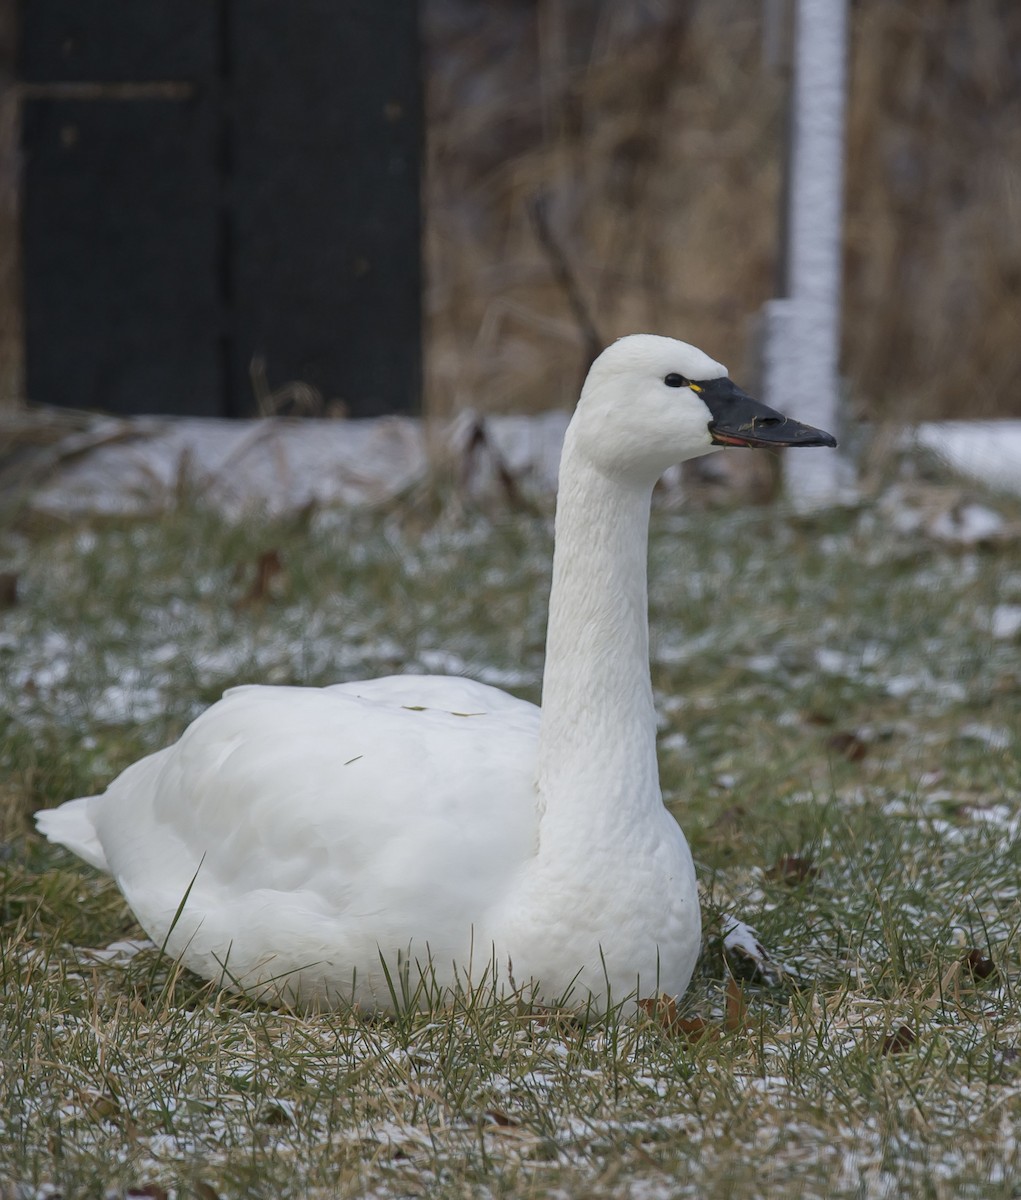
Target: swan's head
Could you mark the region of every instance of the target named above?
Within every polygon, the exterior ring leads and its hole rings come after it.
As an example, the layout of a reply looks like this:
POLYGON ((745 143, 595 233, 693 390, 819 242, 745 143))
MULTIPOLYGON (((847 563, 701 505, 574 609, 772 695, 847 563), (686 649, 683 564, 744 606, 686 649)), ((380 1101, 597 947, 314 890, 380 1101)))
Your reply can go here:
POLYGON ((726 368, 695 347, 667 337, 641 334, 621 338, 601 353, 588 372, 573 423, 575 441, 589 459, 607 473, 645 480, 657 478, 667 467, 726 446, 761 447, 836 446, 833 436, 788 418, 747 395, 729 380, 726 368))

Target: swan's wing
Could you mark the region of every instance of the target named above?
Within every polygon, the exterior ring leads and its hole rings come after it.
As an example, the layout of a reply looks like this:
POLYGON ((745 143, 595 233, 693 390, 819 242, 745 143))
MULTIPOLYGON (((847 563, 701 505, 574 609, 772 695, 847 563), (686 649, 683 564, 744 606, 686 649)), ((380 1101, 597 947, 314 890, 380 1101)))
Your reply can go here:
POLYGON ((536 720, 538 711, 535 706, 502 690, 468 678, 430 675, 396 675, 368 680, 343 683, 326 688, 326 692, 356 696, 376 703, 398 707, 421 707, 455 713, 517 714, 529 722, 536 720))
POLYGON ((264 976, 266 950, 284 971, 327 957, 368 963, 406 947, 423 930, 435 957, 464 961, 472 931, 484 928, 487 913, 534 850, 537 823, 533 785, 539 710, 511 697, 500 712, 482 711, 478 702, 505 694, 455 679, 448 688, 436 681, 407 694, 394 683, 360 696, 355 685, 324 689, 246 687, 234 689, 190 726, 177 744, 132 766, 89 805, 89 814, 107 862, 138 918, 153 938, 161 942, 177 919, 167 948, 207 975, 228 955, 232 974, 264 976), (452 711, 395 701, 442 697, 461 706, 452 711))

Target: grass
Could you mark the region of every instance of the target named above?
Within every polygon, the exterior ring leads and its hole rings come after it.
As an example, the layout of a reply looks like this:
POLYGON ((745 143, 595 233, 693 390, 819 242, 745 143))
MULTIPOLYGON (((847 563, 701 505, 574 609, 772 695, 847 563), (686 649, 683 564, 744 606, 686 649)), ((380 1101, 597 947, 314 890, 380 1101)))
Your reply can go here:
POLYGON ((705 891, 706 951, 680 1016, 709 1024, 697 1041, 647 1016, 586 1020, 463 995, 432 1011, 382 1022, 342 1013, 305 1018, 214 991, 146 946, 112 883, 30 832, 31 811, 98 788, 134 758, 165 743, 225 687, 242 680, 316 684, 397 670, 465 671, 537 699, 551 543, 549 517, 395 508, 383 513, 317 514, 303 521, 228 523, 194 503, 158 521, 28 526, 0 534, 0 568, 18 572, 19 603, 0 613, 0 972, 0 1196, 97 1196, 166 1189, 179 1196, 671 1197, 676 1196, 1017 1196, 1021 1169, 1021 1012, 1018 1002, 1021 901, 1021 642, 989 635, 995 607, 1021 604, 1021 544, 962 550, 893 531, 877 508, 800 522, 776 510, 654 515, 651 551, 652 671, 662 719, 661 763, 665 796, 689 835, 705 891), (775 985, 747 976, 735 986, 718 937, 724 912, 750 922, 785 974, 775 985))

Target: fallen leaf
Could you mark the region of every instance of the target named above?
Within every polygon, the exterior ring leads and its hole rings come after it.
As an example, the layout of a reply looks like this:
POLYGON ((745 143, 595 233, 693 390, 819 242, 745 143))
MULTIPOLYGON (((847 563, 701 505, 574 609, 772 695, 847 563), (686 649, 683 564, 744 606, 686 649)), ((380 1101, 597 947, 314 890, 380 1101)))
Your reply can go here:
POLYGON ((639 999, 638 1006, 653 1021, 665 1028, 670 1028, 678 1018, 676 1001, 665 993, 658 996, 639 999))
POLYGON ((117 1120, 121 1113, 120 1106, 115 1098, 108 1094, 101 1094, 87 1089, 79 1092, 79 1099, 87 1118, 94 1121, 117 1120))
POLYGON ((815 867, 810 859, 794 855, 783 855, 769 868, 765 872, 766 877, 792 887, 802 883, 816 879, 820 873, 819 869, 815 867))
POLYGON ((15 607, 18 602, 18 574, 11 572, 0 572, 0 610, 15 607))
POLYGON ((199 1200, 220 1200, 218 1193, 208 1184, 202 1181, 193 1184, 192 1188, 196 1194, 199 1200))
POLYGON ((255 576, 247 591, 233 604, 233 608, 237 611, 263 603, 272 597, 272 593, 276 591, 285 570, 279 550, 272 548, 260 554, 255 563, 255 576))
POLYGON ((674 1024, 671 1031, 683 1037, 691 1044, 695 1044, 705 1039, 712 1041, 719 1041, 720 1033, 718 1028, 700 1017, 684 1018, 679 1017, 674 1024))
POLYGON ((288 1108, 281 1104, 271 1101, 265 1106, 260 1115, 261 1120, 266 1124, 276 1126, 293 1124, 293 1114, 288 1108))
POLYGON ((997 979, 999 974, 994 963, 977 948, 971 948, 964 954, 963 965, 975 979, 980 980, 997 979))
POLYGON ((125 1192, 126 1200, 137 1197, 142 1197, 151 1198, 151 1200, 167 1200, 168 1195, 167 1190, 155 1183, 147 1183, 130 1187, 125 1192))
POLYGON ((868 751, 868 745, 858 734, 852 731, 842 731, 832 734, 826 741, 827 748, 850 762, 858 762, 865 758, 868 751))
POLYGON ((521 1123, 499 1108, 494 1108, 486 1109, 485 1115, 491 1119, 495 1124, 501 1127, 518 1127, 521 1123))
POLYGON ((885 1037, 881 1045, 881 1053, 885 1055, 905 1053, 916 1041, 916 1034, 908 1025, 903 1024, 885 1037))
POLYGON ((749 1022, 747 1016, 747 1002, 741 987, 733 975, 728 972, 728 976, 725 993, 725 1013, 724 1028, 729 1032, 735 1032, 749 1028, 749 1022))
POLYGON ((817 711, 811 711, 803 715, 804 719, 807 724, 818 726, 828 726, 835 723, 835 719, 828 714, 817 711))
POLYGON ((676 1002, 672 997, 663 995, 639 1000, 639 1006, 650 1019, 672 1036, 683 1038, 690 1044, 695 1044, 705 1039, 716 1041, 720 1036, 720 1030, 700 1017, 685 1018, 678 1014, 676 1002))
POLYGON ((740 804, 735 803, 724 808, 710 825, 709 829, 720 832, 731 832, 742 825, 746 816, 746 809, 740 804))

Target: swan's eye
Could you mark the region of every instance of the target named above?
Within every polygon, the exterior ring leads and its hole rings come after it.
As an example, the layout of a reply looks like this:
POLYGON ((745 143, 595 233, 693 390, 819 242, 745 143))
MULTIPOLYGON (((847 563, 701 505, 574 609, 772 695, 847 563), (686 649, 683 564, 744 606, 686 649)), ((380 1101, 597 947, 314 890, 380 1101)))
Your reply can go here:
POLYGON ((682 375, 675 373, 670 373, 664 378, 664 382, 667 386, 676 388, 685 387, 690 385, 690 381, 682 375))

